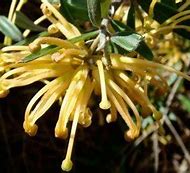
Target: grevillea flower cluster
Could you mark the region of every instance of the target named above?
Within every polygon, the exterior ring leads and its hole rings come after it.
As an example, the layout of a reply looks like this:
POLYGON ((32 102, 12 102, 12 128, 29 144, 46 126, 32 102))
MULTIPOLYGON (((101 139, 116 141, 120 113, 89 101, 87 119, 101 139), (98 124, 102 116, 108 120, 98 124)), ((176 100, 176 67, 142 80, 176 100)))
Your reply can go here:
MULTIPOLYGON (((190 77, 168 66, 151 61, 146 60, 141 57, 135 58, 133 56, 114 53, 109 53, 109 65, 105 63, 107 56, 102 50, 94 51, 97 47, 96 41, 98 36, 90 46, 87 41, 81 40, 74 43, 71 40, 81 35, 80 31, 72 24, 67 21, 58 11, 59 6, 50 4, 47 0, 42 0, 41 8, 44 15, 35 23, 48 19, 51 23, 48 28, 49 36, 43 37, 39 37, 28 45, 13 45, 2 48, 0 55, 0 70, 1 74, 0 81, 0 97, 2 98, 8 95, 11 88, 25 86, 41 80, 44 85, 29 102, 25 112, 25 119, 23 125, 25 132, 32 136, 36 134, 38 129, 37 122, 56 101, 61 99, 61 106, 58 120, 55 126, 55 137, 65 139, 69 137, 69 141, 66 156, 62 163, 62 169, 68 171, 72 168, 71 156, 78 123, 85 127, 90 126, 93 114, 88 104, 90 99, 93 99, 92 93, 101 98, 99 106, 102 110, 109 110, 109 114, 105 118, 108 123, 116 121, 118 116, 121 116, 128 128, 124 135, 126 140, 132 140, 138 137, 141 129, 141 118, 151 115, 158 123, 162 116, 155 106, 153 105, 148 96, 148 87, 152 85, 154 89, 161 94, 165 94, 169 88, 166 79, 161 75, 162 71, 167 71, 181 76, 190 81, 190 77), (51 45, 55 45, 59 48, 52 53, 44 55, 37 59, 23 63, 23 58, 44 48, 51 45), (58 32, 63 35, 60 37, 50 36, 58 32), (71 130, 68 129, 68 122, 72 122, 71 130)), ((171 29, 168 25, 160 26, 152 21, 144 36, 149 45, 153 47, 155 36, 163 30, 171 29)), ((115 14, 114 18, 118 20, 122 20, 122 10, 126 8, 123 4, 115 14)), ((143 25, 139 25, 139 34, 142 30, 143 25)), ((23 35, 28 35, 30 31, 26 30, 23 35)), ((180 26, 172 25, 174 28, 180 26)), ((169 19, 166 23, 170 23, 169 19)), ((164 45, 157 45, 161 47, 164 45)))

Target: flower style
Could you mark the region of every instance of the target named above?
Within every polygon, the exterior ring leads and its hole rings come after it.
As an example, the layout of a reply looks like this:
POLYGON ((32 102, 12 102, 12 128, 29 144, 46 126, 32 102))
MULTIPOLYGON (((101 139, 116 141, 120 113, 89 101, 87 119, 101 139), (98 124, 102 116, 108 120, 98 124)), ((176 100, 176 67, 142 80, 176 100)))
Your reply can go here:
MULTIPOLYGON (((99 105, 100 109, 109 109, 110 111, 105 120, 109 123, 117 120, 117 111, 126 123, 129 129, 125 132, 124 136, 126 140, 130 140, 135 139, 139 135, 141 127, 141 114, 143 117, 152 114, 155 120, 159 121, 162 117, 161 113, 157 110, 148 98, 148 86, 151 85, 159 92, 163 94, 167 91, 168 87, 166 80, 158 73, 163 69, 181 76, 190 81, 190 77, 170 67, 157 63, 137 58, 130 57, 119 54, 110 54, 111 67, 106 67, 103 60, 105 56, 101 51, 97 54, 92 54, 92 52, 86 45, 83 40, 74 44, 70 41, 55 37, 39 37, 27 46, 9 46, 2 49, 0 55, 2 76, 0 78, 0 97, 5 97, 11 88, 23 86, 31 84, 37 81, 41 81, 45 84, 43 88, 39 90, 29 103, 25 112, 25 119, 23 125, 25 132, 32 136, 36 134, 38 127, 36 121, 43 116, 56 100, 63 97, 58 120, 55 127, 55 137, 66 139, 69 135, 68 122, 72 120, 72 124, 66 156, 62 163, 62 169, 68 171, 72 168, 71 155, 78 123, 87 128, 91 123, 92 113, 88 104, 93 92, 98 96, 101 96, 101 101, 99 105), (43 56, 30 62, 22 63, 21 60, 32 52, 35 52, 48 45, 55 45, 59 47, 58 51, 43 56), (139 112, 138 105, 141 108, 139 112)), ((43 15, 53 24, 47 29, 51 33, 60 31, 68 40, 81 35, 77 28, 66 20, 57 10, 54 6, 50 4, 47 0, 43 0, 42 9, 43 15)))

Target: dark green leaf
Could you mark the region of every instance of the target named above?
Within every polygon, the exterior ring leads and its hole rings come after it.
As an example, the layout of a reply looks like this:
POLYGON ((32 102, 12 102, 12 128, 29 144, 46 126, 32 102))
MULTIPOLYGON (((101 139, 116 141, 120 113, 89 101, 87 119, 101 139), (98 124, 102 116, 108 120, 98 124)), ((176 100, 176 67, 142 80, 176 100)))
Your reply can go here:
POLYGON ((184 109, 188 112, 190 112, 190 98, 188 98, 188 97, 183 95, 179 95, 179 97, 178 97, 184 109))
POLYGON ((104 18, 108 17, 110 5, 111 4, 111 0, 101 0, 101 5, 100 3, 101 7, 101 17, 104 18))
POLYGON ((142 41, 136 50, 136 53, 137 51, 140 55, 149 60, 153 60, 154 55, 153 54, 151 50, 146 44, 144 41, 142 41))
POLYGON ((136 50, 143 38, 138 34, 130 34, 132 35, 122 36, 115 36, 111 37, 111 41, 113 42, 124 49, 130 52, 136 50))
POLYGON ((60 11, 63 16, 69 21, 76 24, 77 23, 81 24, 79 23, 89 20, 87 9, 87 4, 86 0, 60 0, 61 6, 60 11))
POLYGON ((126 25, 121 22, 115 20, 111 20, 111 24, 115 31, 117 32, 121 32, 125 31, 133 33, 135 33, 135 31, 133 29, 126 25))
POLYGON ((95 27, 99 27, 101 22, 101 8, 100 1, 102 0, 87 0, 87 3, 88 15, 91 22, 95 27))
MULTIPOLYGON (((173 8, 170 6, 166 4, 157 2, 155 5, 153 12, 154 13, 153 16, 155 17, 152 17, 160 23, 162 23, 172 16, 176 14, 177 12, 175 8, 173 8)), ((152 1, 153 0, 149 0, 143 1, 139 0, 139 3, 143 9, 147 12, 149 11, 149 7, 152 1)))
POLYGON ((133 4, 132 2, 128 13, 127 22, 127 26, 128 26, 133 29, 135 30, 135 9, 133 4))
POLYGON ((15 20, 16 25, 23 29, 30 29, 32 31, 44 31, 47 29, 45 28, 34 24, 33 21, 30 20, 26 15, 19 11, 17 11, 16 14, 16 22, 15 20))
POLYGON ((14 24, 9 21, 7 17, 0 15, 0 31, 5 35, 9 37, 15 41, 20 41, 22 38, 22 34, 19 30, 14 24))
MULTIPOLYGON (((176 7, 169 5, 173 2, 167 3, 166 4, 166 0, 163 2, 165 3, 157 2, 156 4, 153 11, 153 18, 161 24, 174 15, 176 15, 178 12, 176 8, 176 7)), ((185 38, 190 39, 190 32, 184 29, 175 29, 174 31, 185 38)), ((143 9, 147 12, 148 12, 150 4, 152 0, 147 0, 145 1, 139 0, 139 3, 143 9)), ((179 25, 183 25, 190 26, 190 20, 186 20, 178 24, 179 25)))
MULTIPOLYGON (((26 63, 27 62, 34 60, 42 56, 49 54, 51 54, 59 50, 62 47, 58 47, 54 45, 51 45, 38 51, 29 55, 22 59, 22 62, 26 63)), ((73 38, 68 41, 71 41, 73 43, 77 43, 77 42, 85 40, 93 37, 97 35, 99 31, 94 31, 89 33, 83 34, 80 36, 73 38)))
POLYGON ((63 16, 70 22, 74 24, 75 22, 74 17, 72 15, 71 11, 69 10, 69 6, 66 0, 60 0, 61 4, 60 11, 63 16))
POLYGON ((161 4, 162 3, 173 8, 177 9, 176 0, 161 0, 161 4))

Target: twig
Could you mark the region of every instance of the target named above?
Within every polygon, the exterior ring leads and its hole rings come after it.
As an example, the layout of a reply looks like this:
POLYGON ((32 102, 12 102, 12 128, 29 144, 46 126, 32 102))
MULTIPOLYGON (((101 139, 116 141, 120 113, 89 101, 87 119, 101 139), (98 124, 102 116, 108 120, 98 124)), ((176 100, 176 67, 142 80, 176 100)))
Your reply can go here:
POLYGON ((154 157, 154 172, 157 173, 158 172, 159 160, 159 152, 158 139, 158 135, 157 131, 155 131, 152 136, 153 145, 154 157))
POLYGON ((151 134, 157 130, 158 130, 159 127, 157 123, 154 123, 150 125, 147 130, 143 132, 143 134, 136 139, 134 143, 135 148, 136 147, 142 142, 151 134))
MULTIPOLYGON (((170 130, 171 132, 174 136, 177 142, 181 148, 184 154, 184 156, 190 166, 190 156, 189 152, 183 142, 180 136, 171 122, 167 115, 168 115, 169 111, 169 108, 173 100, 179 86, 182 80, 182 77, 178 77, 178 78, 173 86, 171 91, 166 102, 166 106, 165 110, 163 114, 163 119, 166 124, 170 130)), ((189 64, 190 62, 188 62, 188 66, 189 64)))

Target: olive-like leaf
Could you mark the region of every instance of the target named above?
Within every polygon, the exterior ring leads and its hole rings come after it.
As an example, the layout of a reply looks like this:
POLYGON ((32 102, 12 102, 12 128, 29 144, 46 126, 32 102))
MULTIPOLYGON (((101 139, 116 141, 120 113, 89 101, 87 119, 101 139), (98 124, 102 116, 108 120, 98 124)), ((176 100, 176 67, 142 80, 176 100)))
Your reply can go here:
POLYGON ((137 51, 140 55, 149 60, 152 60, 154 56, 151 50, 144 41, 142 41, 136 50, 136 53, 137 51))
POLYGON ((128 13, 127 22, 127 26, 128 26, 135 30, 135 10, 134 5, 132 2, 128 13))
POLYGON ((32 31, 44 31, 47 29, 38 25, 35 25, 26 15, 19 11, 17 11, 16 14, 16 22, 15 20, 16 25, 23 29, 30 29, 32 31))
POLYGON ((99 27, 101 23, 101 6, 100 4, 101 0, 87 0, 87 3, 88 15, 91 22, 95 27, 99 27))
POLYGON ((176 0, 161 0, 161 4, 162 3, 171 7, 177 9, 177 7, 176 0))
MULTIPOLYGON (((112 20, 111 23, 112 26, 117 33, 121 35, 121 33, 123 33, 128 32, 125 34, 136 33, 133 29, 126 25, 118 21, 116 21, 112 20)), ((145 58, 149 60, 152 60, 153 58, 153 54, 151 50, 147 45, 143 39, 142 41, 139 45, 137 49, 135 51, 137 52, 145 58)), ((128 53, 127 51, 126 53, 128 53)))
POLYGON ((119 46, 124 49, 130 52, 136 50, 140 43, 143 39, 143 37, 138 34, 133 33, 133 34, 128 35, 124 36, 115 36, 111 37, 111 41, 119 46))
POLYGON ((110 5, 111 4, 111 0, 101 0, 101 4, 100 2, 101 8, 101 17, 104 18, 108 17, 110 5))
POLYGON ((79 24, 85 21, 89 20, 87 8, 87 1, 85 0, 60 0, 61 6, 60 11, 63 16, 70 22, 74 24, 78 24, 79 22, 79 24))
POLYGON ((187 96, 181 95, 179 95, 178 98, 181 103, 182 107, 188 112, 190 112, 190 100, 187 96))
POLYGON ((0 30, 4 35, 9 37, 15 41, 19 41, 22 40, 23 36, 22 38, 22 33, 20 31, 13 23, 9 21, 7 17, 0 15, 0 30))

